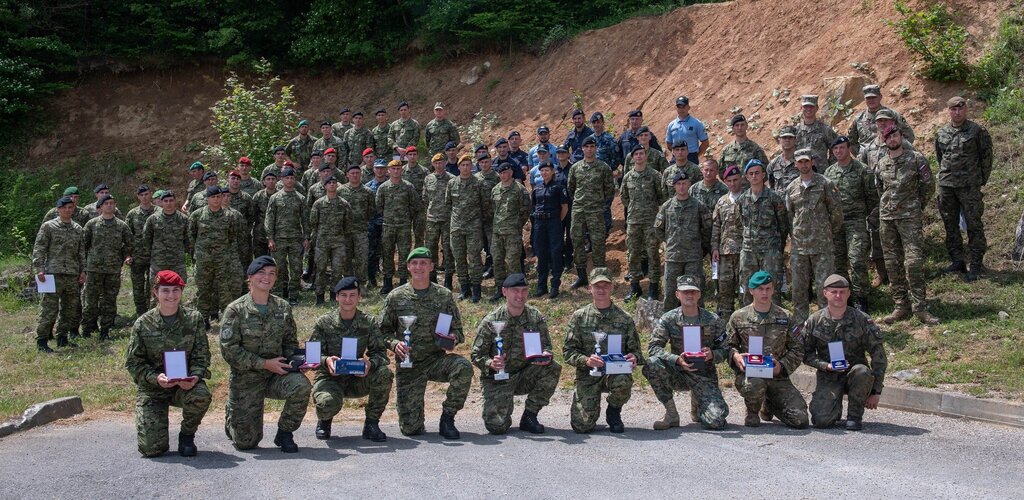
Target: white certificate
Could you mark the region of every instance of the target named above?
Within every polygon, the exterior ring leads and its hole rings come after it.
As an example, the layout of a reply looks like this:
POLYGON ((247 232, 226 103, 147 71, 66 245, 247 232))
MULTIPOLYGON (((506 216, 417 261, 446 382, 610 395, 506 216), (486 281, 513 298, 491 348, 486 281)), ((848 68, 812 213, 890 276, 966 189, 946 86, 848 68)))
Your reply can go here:
POLYGON ((182 350, 176 351, 164 351, 165 371, 166 377, 171 380, 184 379, 189 377, 188 373, 186 352, 182 350))
POLYGON ((714 260, 711 264, 711 273, 712 275, 710 279, 715 280, 719 279, 719 269, 718 262, 714 260))
POLYGON ((36 281, 38 293, 56 293, 56 285, 54 275, 50 274, 44 274, 45 280, 44 282, 39 281, 38 275, 36 275, 36 281))
POLYGON ((524 355, 526 358, 543 355, 543 349, 540 332, 535 332, 523 331, 524 347, 524 355))
POLYGON ((316 364, 320 363, 321 355, 321 343, 318 341, 307 341, 305 344, 305 359, 306 364, 316 364))
POLYGON ((828 348, 830 357, 830 361, 838 361, 845 360, 845 352, 842 340, 828 343, 828 348))
POLYGON ((341 354, 339 358, 349 360, 353 360, 357 359, 357 350, 358 340, 355 338, 346 338, 348 337, 342 339, 341 354))
POLYGON ((698 325, 687 325, 682 327, 683 329, 683 340, 684 352, 690 352, 692 353, 701 352, 701 339, 702 327, 698 325))
POLYGON ((445 313, 439 313, 435 331, 437 333, 445 335, 449 335, 452 320, 453 316, 445 313))
POLYGON ((748 354, 759 355, 763 355, 763 336, 750 336, 748 339, 748 354))
POLYGON ((607 338, 607 354, 622 354, 622 334, 609 334, 607 338))

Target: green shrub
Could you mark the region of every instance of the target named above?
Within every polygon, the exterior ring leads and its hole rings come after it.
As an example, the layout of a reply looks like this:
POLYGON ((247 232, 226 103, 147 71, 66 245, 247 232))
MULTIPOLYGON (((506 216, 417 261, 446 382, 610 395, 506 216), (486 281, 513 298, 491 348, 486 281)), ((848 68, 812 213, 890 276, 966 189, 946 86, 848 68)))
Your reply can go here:
POLYGON ((884 21, 892 27, 905 44, 925 64, 919 73, 926 78, 939 81, 965 81, 970 73, 965 51, 968 33, 965 28, 956 22, 945 6, 939 3, 933 3, 925 10, 915 11, 901 1, 896 1, 895 8, 902 17, 896 21, 884 21))
POLYGON ((43 176, 19 174, 0 177, 0 229, 0 255, 30 256, 33 243, 44 213, 51 208, 63 188, 57 184, 49 185, 43 176))

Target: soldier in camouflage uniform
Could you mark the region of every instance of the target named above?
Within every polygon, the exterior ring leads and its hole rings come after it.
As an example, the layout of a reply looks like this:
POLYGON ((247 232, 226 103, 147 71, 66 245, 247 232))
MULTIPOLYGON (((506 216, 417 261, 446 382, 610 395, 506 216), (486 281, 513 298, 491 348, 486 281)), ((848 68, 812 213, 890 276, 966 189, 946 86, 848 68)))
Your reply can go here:
POLYGON ((762 166, 767 165, 769 161, 763 149, 755 142, 747 137, 748 123, 743 114, 737 114, 730 119, 730 126, 734 137, 734 141, 724 146, 718 162, 723 168, 730 165, 735 165, 743 167, 747 165, 750 160, 755 159, 759 161, 762 166))
MULTIPOLYGON (((315 202, 326 194, 325 180, 333 176, 332 172, 335 170, 326 164, 321 164, 318 168, 316 175, 315 182, 308 184, 308 188, 305 194, 306 212, 310 213, 315 202)), ((316 237, 317 231, 311 229, 310 242, 310 251, 306 257, 306 264, 302 276, 302 280, 310 284, 310 288, 314 290, 320 290, 320 284, 316 282, 318 265, 317 266, 316 253, 317 242, 316 237)), ((331 283, 323 283, 324 289, 328 289, 332 286, 331 283)))
POLYGON ((77 332, 80 316, 80 286, 85 283, 86 250, 84 240, 84 230, 81 225, 71 219, 75 206, 70 197, 65 196, 56 201, 58 218, 44 222, 37 233, 32 253, 32 267, 37 273, 36 278, 42 281, 48 279, 45 275, 50 274, 56 282, 56 293, 42 294, 40 312, 36 333, 37 349, 42 352, 53 352, 47 344, 52 333, 59 314, 60 322, 57 326, 57 347, 75 346, 68 341, 68 334, 73 331, 77 332))
POLYGON ((677 172, 673 185, 676 195, 661 205, 655 218, 654 226, 658 241, 665 241, 665 268, 663 276, 663 312, 667 312, 679 306, 673 290, 679 276, 686 275, 697 276, 703 289, 705 277, 703 267, 703 256, 710 247, 712 213, 706 210, 699 201, 689 196, 690 187, 694 179, 677 172))
POLYGON ((390 180, 387 173, 387 163, 383 160, 379 159, 373 164, 374 177, 364 185, 374 194, 374 213, 368 224, 368 245, 369 249, 368 256, 368 287, 376 287, 377 274, 380 270, 381 239, 383 230, 383 214, 376 207, 375 197, 379 187, 390 180))
POLYGON ((480 258, 482 243, 484 221, 491 218, 490 197, 483 182, 477 177, 471 174, 472 158, 468 154, 462 156, 459 162, 460 176, 448 182, 445 197, 446 211, 449 215, 450 243, 456 271, 461 289, 461 300, 471 298, 475 303, 480 301, 480 285, 482 273, 480 258))
POLYGON ((368 151, 364 148, 362 159, 360 166, 361 170, 361 183, 365 184, 374 178, 374 165, 377 161, 377 154, 371 149, 368 151))
POLYGON ((256 193, 253 197, 254 216, 252 234, 252 251, 254 258, 263 255, 269 255, 270 252, 268 248, 265 225, 265 221, 270 199, 277 191, 276 187, 278 179, 276 175, 272 172, 265 175, 262 180, 264 188, 256 193))
MULTIPOLYGON (((602 368, 605 364, 602 356, 594 354, 595 345, 594 332, 604 332, 610 335, 620 335, 622 353, 632 364, 634 368, 645 363, 638 333, 631 316, 612 302, 613 283, 608 268, 596 267, 590 272, 588 289, 593 302, 576 310, 568 324, 563 345, 563 358, 566 365, 576 367, 575 386, 570 414, 572 430, 577 433, 589 433, 593 431, 600 412, 601 393, 608 393, 606 419, 610 432, 621 433, 625 431, 621 416, 621 409, 630 398, 633 381, 633 374, 618 374, 595 376, 590 375, 590 368, 602 368)), ((607 337, 600 345, 602 354, 609 353, 607 337)))
MULTIPOLYGON (((745 177, 750 185, 738 198, 743 229, 740 262, 741 273, 740 280, 740 291, 744 304, 749 304, 751 299, 743 286, 756 271, 765 270, 773 276, 782 276, 785 242, 790 230, 790 223, 784 197, 777 192, 765 186, 765 169, 759 160, 751 160, 744 168, 745 177)), ((776 304, 780 303, 780 297, 775 296, 776 304)))
POLYGON ((568 178, 567 193, 573 201, 571 207, 572 226, 571 230, 573 247, 577 250, 574 256, 574 263, 577 273, 577 279, 570 287, 574 289, 580 288, 587 284, 587 253, 584 249, 588 232, 591 245, 591 257, 594 267, 604 267, 606 254, 605 244, 607 235, 603 213, 606 202, 614 198, 615 188, 610 166, 596 157, 596 140, 592 136, 583 140, 584 158, 574 164, 570 169, 568 178))
POLYGON ((923 211, 934 194, 935 182, 927 159, 918 152, 902 148, 903 139, 899 128, 891 125, 882 132, 889 151, 879 162, 876 174, 876 185, 879 195, 880 235, 887 268, 890 272, 891 288, 896 310, 881 320, 888 324, 907 318, 913 313, 923 324, 936 325, 940 321, 928 311, 924 268, 923 229, 923 211))
POLYGON ((501 284, 506 303, 493 310, 482 319, 478 327, 472 349, 471 360, 480 370, 480 381, 483 392, 483 410, 482 415, 486 429, 492 434, 505 434, 510 427, 515 395, 527 395, 525 406, 519 425, 520 430, 536 434, 545 433, 545 427, 538 422, 537 415, 542 408, 548 405, 557 386, 562 367, 552 360, 552 346, 548 329, 547 318, 537 309, 526 304, 529 292, 526 277, 519 272, 508 276, 501 284), (523 332, 538 332, 545 360, 527 358, 524 346, 523 332), (503 322, 501 353, 496 347, 496 334, 492 322, 503 322), (508 379, 504 381, 494 380, 494 374, 501 370, 508 374, 508 379))
POLYGON ((661 174, 661 178, 664 185, 663 192, 664 196, 663 202, 674 196, 675 191, 673 185, 673 181, 676 175, 681 171, 689 178, 694 179, 698 179, 702 177, 701 168, 687 159, 687 144, 679 139, 676 143, 672 144, 673 157, 673 161, 661 174))
POLYGON ((256 212, 256 208, 252 197, 241 189, 241 173, 234 169, 228 175, 227 202, 224 207, 236 210, 241 218, 242 230, 238 244, 239 269, 247 265, 253 257, 252 252, 252 235, 256 212))
POLYGON ((156 212, 157 208, 153 203, 154 195, 146 184, 142 184, 137 189, 137 197, 139 205, 128 211, 125 219, 132 237, 132 247, 136 251, 130 266, 134 304, 137 316, 141 316, 148 308, 150 290, 149 267, 150 261, 140 258, 139 251, 142 247, 145 223, 149 216, 156 212))
POLYGON ((847 419, 845 425, 847 430, 861 430, 864 410, 877 408, 884 383, 887 361, 882 332, 870 317, 863 312, 846 306, 850 296, 849 282, 840 275, 832 275, 826 280, 824 291, 828 305, 810 316, 805 323, 801 334, 804 353, 803 362, 816 369, 816 385, 810 404, 811 423, 818 428, 830 428, 842 415, 842 400, 845 393, 848 397, 847 419), (848 368, 833 368, 828 346, 831 342, 841 342, 848 368))
MULTIPOLYGON (((86 222, 100 215, 99 205, 98 200, 106 196, 110 195, 110 190, 106 183, 100 183, 94 190, 97 200, 97 201, 86 205, 82 208, 86 213, 86 222)), ((120 210, 116 208, 115 213, 116 218, 123 220, 123 216, 120 210)))
POLYGON ((195 194, 205 190, 205 185, 203 181, 203 177, 205 174, 205 166, 201 162, 197 161, 191 164, 188 171, 191 180, 190 181, 185 196, 186 202, 195 194))
MULTIPOLYGON (((76 186, 70 186, 65 189, 62 195, 71 198, 74 206, 74 210, 72 214, 71 219, 83 227, 89 221, 89 215, 77 204, 80 197, 79 191, 76 186)), ((42 222, 53 220, 58 218, 58 208, 51 208, 43 216, 42 222)))
POLYGON ((455 338, 455 345, 465 342, 460 313, 450 290, 429 282, 429 276, 433 269, 432 256, 427 249, 420 247, 411 251, 405 263, 411 278, 410 283, 398 287, 385 298, 381 314, 380 329, 387 341, 389 349, 394 352, 396 365, 408 357, 414 365, 410 368, 396 368, 396 395, 400 430, 406 437, 424 433, 424 395, 428 381, 449 383, 439 423, 439 434, 446 439, 458 439, 460 434, 454 423, 455 416, 464 406, 472 382, 472 364, 465 358, 444 349, 435 343, 435 335, 439 312, 450 315, 451 321, 448 334, 455 338), (403 316, 413 316, 417 318, 411 329, 411 341, 407 347, 404 337, 405 328, 398 319, 403 316))
MULTIPOLYGON (((325 166, 323 159, 323 152, 319 150, 314 150, 310 159, 309 167, 302 174, 301 178, 298 179, 298 184, 308 193, 309 189, 320 181, 320 175, 321 167, 325 166)), ((331 168, 330 165, 326 165, 327 168, 330 172, 331 168)))
MULTIPOLYGON (((353 127, 352 123, 353 115, 350 109, 346 107, 342 107, 339 111, 339 121, 332 124, 332 132, 335 137, 343 140, 347 131, 353 127)), ((342 156, 339 158, 343 159, 346 157, 342 156)))
MULTIPOLYGON (((454 271, 454 260, 452 254, 450 242, 450 218, 445 205, 445 196, 449 182, 455 179, 455 176, 448 172, 445 167, 445 155, 437 152, 432 159, 433 172, 426 176, 424 180, 422 195, 426 216, 425 246, 433 256, 435 268, 440 268, 444 270, 444 287, 452 289, 452 278, 454 271), (440 262, 439 252, 444 255, 444 260, 440 262)), ((431 278, 432 282, 437 283, 436 271, 431 278)))
POLYGON ((432 155, 443 151, 446 144, 450 142, 457 144, 461 142, 460 135, 456 126, 452 121, 446 118, 446 111, 443 102, 437 102, 433 110, 435 118, 426 124, 424 131, 424 136, 426 143, 428 153, 432 155))
POLYGON ((338 196, 348 202, 351 210, 350 217, 347 225, 348 233, 342 240, 346 262, 339 272, 349 276, 354 276, 358 278, 361 284, 366 283, 367 275, 367 261, 369 252, 368 229, 370 218, 374 216, 376 210, 375 199, 375 194, 362 184, 360 167, 353 165, 348 168, 347 177, 348 183, 338 188, 338 196))
MULTIPOLYGON (((653 135, 647 126, 641 126, 636 136, 638 144, 646 150, 647 154, 647 166, 660 174, 668 169, 669 164, 664 154, 660 151, 651 147, 650 145, 653 135)), ((626 157, 623 176, 633 169, 634 160, 631 153, 626 157)))
POLYGON ((206 190, 208 205, 192 213, 189 217, 189 237, 195 246, 194 259, 196 270, 195 281, 197 289, 196 309, 202 314, 208 328, 209 320, 218 318, 220 310, 239 296, 240 275, 242 268, 238 260, 238 244, 246 236, 243 229, 244 224, 238 212, 224 206, 229 203, 227 190, 213 185, 206 190))
POLYGON ((421 211, 410 214, 413 220, 414 247, 424 246, 426 223, 426 201, 422 196, 425 177, 430 173, 429 169, 419 164, 417 147, 411 146, 407 149, 406 158, 407 162, 404 168, 403 178, 413 184, 416 195, 419 196, 421 211))
POLYGON ((389 151, 403 159, 409 146, 415 146, 419 143, 421 128, 418 122, 411 118, 411 111, 408 103, 402 100, 398 107, 400 118, 391 123, 389 127, 388 140, 389 151))
POLYGON ((946 270, 952 272, 968 270, 967 281, 975 281, 981 271, 986 244, 983 221, 984 204, 981 189, 987 183, 992 171, 993 154, 991 137, 986 129, 967 118, 966 100, 958 95, 947 102, 950 122, 940 127, 935 140, 935 151, 939 163, 938 182, 938 203, 946 234, 946 247, 952 262, 946 270), (966 225, 968 237, 967 265, 965 265, 965 257, 960 227, 961 213, 966 225))
POLYGON ((842 229, 843 220, 842 205, 838 189, 827 177, 814 171, 813 152, 809 149, 799 149, 795 156, 801 176, 790 184, 785 191, 785 202, 791 228, 790 261, 792 277, 793 320, 794 324, 801 324, 809 314, 809 289, 812 284, 819 301, 819 307, 824 307, 822 290, 824 280, 836 270, 833 239, 842 229))
POLYGON ((328 176, 323 182, 327 194, 315 201, 309 213, 309 241, 315 241, 316 265, 317 276, 315 282, 316 305, 324 305, 324 294, 329 288, 329 283, 333 282, 328 274, 328 265, 332 275, 341 278, 346 267, 345 240, 351 232, 348 225, 352 217, 352 208, 348 201, 338 196, 338 181, 332 176, 328 176))
MULTIPOLYGON (((801 119, 796 125, 796 147, 800 149, 810 149, 812 159, 814 163, 815 172, 822 173, 831 160, 830 152, 831 144, 838 138, 838 134, 828 124, 817 118, 818 104, 818 95, 802 95, 801 100, 801 119)), ((789 185, 783 183, 784 187, 789 185)))
POLYGON ((126 352, 125 367, 138 389, 135 408, 135 421, 139 451, 145 458, 158 456, 169 450, 168 411, 170 406, 182 407, 181 429, 178 437, 178 453, 184 457, 195 456, 197 452, 194 437, 212 401, 212 394, 205 382, 211 375, 209 368, 211 360, 208 342, 199 313, 179 307, 185 282, 173 271, 166 270, 158 273, 154 280, 152 291, 158 306, 140 316, 134 323, 126 352), (164 351, 185 351, 188 378, 170 380, 165 372, 164 351))
POLYGON ((299 428, 306 413, 312 385, 303 373, 290 370, 289 360, 298 350, 296 327, 291 308, 286 300, 271 294, 277 275, 277 265, 270 256, 259 256, 247 268, 249 292, 228 305, 224 311, 220 334, 220 351, 230 368, 228 380, 228 399, 225 409, 225 431, 236 449, 243 450, 255 448, 263 438, 263 417, 266 398, 284 400, 274 444, 287 453, 297 452, 298 448, 293 439, 293 432, 299 428))
MULTIPOLYGON (((402 255, 408 255, 412 244, 412 216, 420 211, 420 195, 411 182, 402 178, 403 170, 403 161, 393 159, 388 166, 389 180, 378 187, 375 197, 377 211, 383 214, 383 230, 381 238, 381 248, 383 279, 381 294, 385 295, 393 289, 393 277, 396 271, 395 261, 397 256, 400 262, 402 255)), ((400 265, 397 271, 400 286, 408 281, 408 272, 400 265)))
POLYGON ((719 179, 719 166, 716 160, 712 158, 706 158, 703 162, 700 168, 702 179, 700 182, 696 182, 691 186, 688 194, 702 204, 709 213, 713 211, 719 199, 730 191, 728 186, 719 179))
POLYGON ((680 420, 673 396, 673 390, 690 390, 691 419, 706 429, 720 430, 725 427, 729 409, 719 388, 716 365, 728 358, 729 349, 726 343, 725 322, 713 313, 699 307, 701 293, 700 280, 695 276, 685 275, 678 277, 675 292, 680 307, 663 314, 655 326, 648 349, 649 361, 642 371, 659 401, 665 406, 666 411, 664 417, 652 425, 656 431, 679 426, 680 420), (701 331, 700 346, 704 359, 695 367, 693 359, 684 356, 683 325, 699 325, 701 331))
POLYGON ((280 178, 281 170, 285 167, 286 163, 294 163, 287 159, 284 146, 277 146, 272 149, 273 157, 273 162, 265 167, 261 172, 261 178, 265 176, 269 172, 273 172, 276 177, 280 178))
POLYGON ((744 399, 746 408, 745 426, 752 427, 760 426, 761 420, 769 421, 776 415, 787 426, 800 429, 808 427, 807 405, 801 394, 793 385, 789 377, 803 362, 803 346, 793 333, 789 312, 773 303, 774 285, 772 274, 759 270, 746 283, 754 298, 753 303, 742 308, 731 315, 726 326, 728 337, 730 366, 735 372, 735 386, 744 399), (772 356, 774 360, 774 377, 770 379, 746 377, 745 355, 749 353, 749 338, 760 335, 763 339, 763 354, 772 356))
MULTIPOLYGON (((477 162, 474 176, 481 181, 485 194, 489 198, 492 190, 500 181, 498 174, 492 168, 493 163, 491 157, 486 151, 477 156, 477 162)), ((485 258, 482 279, 493 278, 493 255, 491 249, 491 243, 493 235, 493 217, 488 217, 483 219, 483 233, 482 248, 485 254, 485 258)), ((496 144, 496 149, 502 149, 497 147, 499 144, 504 145, 507 154, 507 140, 501 137, 496 144)))
POLYGON ((236 171, 239 172, 240 180, 239 189, 253 197, 263 188, 261 181, 251 176, 252 163, 250 158, 242 156, 238 161, 236 167, 236 171))
POLYGON ((509 275, 522 273, 523 230, 529 219, 531 208, 530 196, 525 187, 513 179, 513 171, 516 167, 506 161, 498 165, 499 184, 493 187, 490 193, 493 216, 491 246, 493 254, 495 291, 492 301, 499 301, 503 296, 501 285, 509 275))
MULTIPOLYGON (((800 175, 796 167, 795 152, 797 148, 796 127, 788 125, 781 128, 777 137, 777 141, 781 149, 781 153, 770 161, 767 167, 768 181, 769 188, 782 193, 788 185, 800 175)), ((737 166, 742 169, 744 165, 737 166)))
MULTIPOLYGON (((640 297, 643 293, 640 282, 644 274, 641 263, 645 255, 650 273, 649 298, 654 301, 658 296, 658 280, 661 275, 660 239, 655 228, 655 220, 663 195, 663 185, 658 172, 647 165, 647 155, 650 150, 639 144, 630 153, 631 169, 624 175, 621 186, 620 195, 625 212, 628 264, 630 278, 630 293, 624 298, 627 302, 640 297)), ((641 135, 650 136, 649 131, 641 135)))
POLYGON ((373 148, 377 158, 386 158, 393 155, 393 151, 389 144, 388 138, 390 133, 390 125, 387 120, 388 116, 385 108, 380 108, 375 112, 375 116, 377 125, 370 131, 373 138, 373 148))
POLYGON ((172 270, 184 280, 186 279, 186 255, 192 254, 192 245, 189 235, 188 227, 189 223, 188 217, 178 210, 175 194, 169 190, 164 190, 160 195, 158 202, 161 208, 148 218, 144 225, 142 247, 136 249, 136 257, 149 260, 150 264, 149 272, 151 281, 156 273, 163 270, 172 270))
POLYGON ((329 122, 325 121, 320 124, 322 137, 314 143, 313 148, 323 151, 327 154, 327 150, 333 148, 337 157, 328 163, 334 168, 339 168, 339 163, 343 163, 348 158, 345 147, 346 147, 343 137, 337 135, 329 122))
POLYGON ((843 220, 842 228, 834 239, 835 265, 837 273, 849 276, 852 287, 853 300, 860 310, 866 312, 867 303, 866 299, 870 284, 868 280, 868 258, 870 242, 868 236, 865 222, 867 214, 877 209, 878 195, 874 185, 874 177, 863 163, 851 157, 851 145, 848 138, 841 136, 833 143, 832 152, 837 161, 825 170, 825 176, 831 180, 838 189, 842 204, 843 220))
POLYGON ((345 144, 348 149, 345 159, 345 165, 339 165, 340 169, 349 165, 358 164, 362 161, 363 152, 370 147, 372 151, 373 141, 373 136, 369 129, 364 126, 364 115, 360 110, 353 114, 353 126, 345 134, 343 138, 345 144))
POLYGON ((389 362, 387 342, 379 328, 376 319, 358 308, 361 296, 358 278, 351 276, 342 278, 334 285, 331 295, 336 298, 338 310, 326 313, 317 319, 309 340, 322 342, 320 365, 314 378, 313 396, 318 422, 315 434, 318 439, 330 439, 333 418, 342 410, 345 399, 367 397, 362 437, 375 442, 384 442, 388 438, 379 427, 379 420, 387 406, 394 376, 388 366, 389 362), (366 364, 366 370, 363 375, 335 373, 335 364, 342 354, 342 345, 345 338, 356 339, 355 356, 366 364))
POLYGON ((287 167, 282 173, 283 190, 276 193, 270 198, 264 223, 269 249, 280 268, 281 281, 285 283, 283 287, 283 296, 293 304, 297 304, 301 287, 300 279, 302 271, 302 254, 309 251, 310 243, 306 237, 309 233, 308 228, 308 212, 304 196, 295 190, 295 171, 287 167))
POLYGON ((285 147, 285 152, 289 159, 303 168, 306 168, 310 163, 311 156, 316 140, 309 134, 310 128, 308 121, 303 119, 298 122, 298 135, 291 139, 285 147))
MULTIPOLYGON (((882 136, 882 132, 895 122, 895 116, 891 110, 881 109, 875 115, 875 121, 878 132, 874 138, 869 143, 860 145, 858 159, 864 163, 873 177, 877 175, 878 162, 887 155, 888 149, 882 136)), ((871 211, 868 216, 867 222, 869 237, 871 241, 870 258, 876 270, 876 278, 872 283, 873 288, 889 283, 888 273, 886 269, 879 231, 880 223, 877 211, 871 211)), ((914 151, 913 145, 904 138, 903 150, 914 151)))
POLYGON ((743 230, 741 208, 739 201, 742 191, 742 179, 739 168, 732 166, 725 169, 724 178, 730 192, 719 199, 713 211, 711 240, 712 264, 717 263, 718 271, 718 290, 719 294, 717 299, 718 315, 723 318, 728 318, 734 310, 742 272, 740 264, 743 230))
POLYGON ((915 138, 913 130, 902 116, 890 108, 881 105, 881 86, 874 84, 864 85, 862 90, 867 108, 853 116, 847 136, 854 147, 854 153, 859 154, 860 150, 875 139, 880 124, 877 123, 877 114, 881 111, 885 110, 900 130, 904 139, 913 144, 915 138))
POLYGON ((204 189, 190 196, 184 208, 185 213, 190 214, 195 212, 207 205, 206 192, 210 187, 218 187, 219 183, 218 174, 213 171, 208 171, 203 176, 204 189))
POLYGON ((121 266, 132 263, 133 237, 127 223, 115 217, 116 200, 108 194, 98 200, 100 215, 89 221, 84 228, 84 241, 87 258, 85 267, 86 275, 82 321, 82 335, 87 338, 99 322, 99 340, 104 341, 108 339, 117 313, 117 298, 121 282, 121 266))

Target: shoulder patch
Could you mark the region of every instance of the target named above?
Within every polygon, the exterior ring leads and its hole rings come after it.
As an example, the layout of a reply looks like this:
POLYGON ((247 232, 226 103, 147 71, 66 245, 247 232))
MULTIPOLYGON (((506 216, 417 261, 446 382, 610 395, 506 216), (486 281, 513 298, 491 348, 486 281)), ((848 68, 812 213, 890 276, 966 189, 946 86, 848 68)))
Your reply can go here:
POLYGON ((789 323, 789 319, 787 318, 778 318, 774 321, 776 325, 788 325, 789 323))
POLYGON ((931 172, 929 164, 926 162, 921 164, 918 169, 920 175, 923 180, 928 181, 931 179, 931 172))

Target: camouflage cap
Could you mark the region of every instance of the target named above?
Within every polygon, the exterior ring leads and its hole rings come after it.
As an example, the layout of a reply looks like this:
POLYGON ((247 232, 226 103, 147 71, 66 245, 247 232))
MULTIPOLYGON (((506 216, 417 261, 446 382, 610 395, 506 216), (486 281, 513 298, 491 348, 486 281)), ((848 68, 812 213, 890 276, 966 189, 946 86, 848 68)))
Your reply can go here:
POLYGON ((812 153, 809 148, 804 148, 796 151, 795 154, 795 160, 798 161, 805 160, 809 161, 813 161, 812 153))
POLYGON ((768 272, 762 270, 754 273, 748 280, 747 286, 749 290, 753 290, 765 284, 773 282, 773 276, 768 272))
POLYGON ((876 84, 868 84, 870 85, 865 85, 862 89, 864 97, 881 97, 881 87, 876 84))
POLYGON ((592 285, 597 283, 603 281, 611 283, 613 282, 610 271, 605 267, 596 267, 591 270, 589 277, 588 283, 592 285))
POLYGON ((878 111, 875 115, 875 121, 886 120, 895 120, 895 117, 891 111, 887 109, 883 109, 878 111))
POLYGON ((825 288, 849 288, 850 285, 846 278, 840 275, 836 274, 832 274, 825 279, 823 286, 825 288))
POLYGON ((432 259, 432 255, 430 251, 425 247, 417 247, 412 250, 408 255, 406 261, 407 263, 414 259, 421 258, 428 259, 432 259))
POLYGON ((696 276, 690 275, 682 275, 677 278, 677 291, 702 291, 699 285, 699 281, 696 276))
POLYGON ((437 103, 436 101, 434 108, 432 108, 436 110, 439 109, 445 109, 443 102, 439 101, 437 103))
POLYGON ((778 137, 796 137, 797 133, 796 127, 791 125, 787 125, 782 127, 779 132, 778 137))
POLYGON ((802 95, 801 98, 801 105, 809 105, 817 107, 818 105, 818 95, 802 95))

